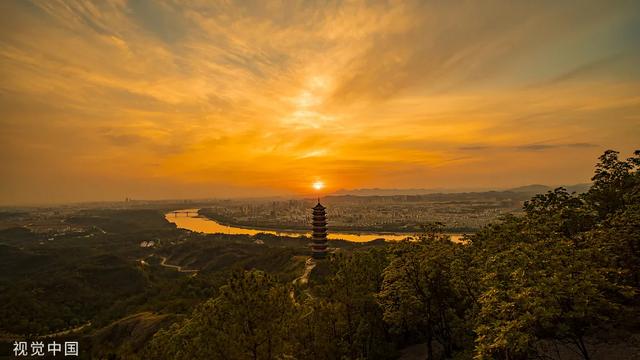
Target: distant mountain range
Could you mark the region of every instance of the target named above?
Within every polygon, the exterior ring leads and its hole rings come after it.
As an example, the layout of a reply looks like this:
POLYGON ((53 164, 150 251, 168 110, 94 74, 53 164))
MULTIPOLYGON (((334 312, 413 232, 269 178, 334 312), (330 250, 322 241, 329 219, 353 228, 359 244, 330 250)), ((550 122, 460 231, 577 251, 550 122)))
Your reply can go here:
POLYGON ((341 189, 330 195, 345 195, 368 196, 382 196, 405 195, 419 195, 443 193, 457 193, 478 192, 501 191, 508 191, 520 193, 524 193, 533 195, 547 192, 561 186, 566 188, 570 192, 582 193, 588 191, 591 185, 592 184, 586 183, 581 184, 551 186, 538 184, 534 184, 506 189, 446 189, 442 188, 424 189, 418 189, 414 188, 408 189, 389 189, 375 188, 353 189, 341 189))
POLYGON ((535 184, 524 186, 508 189, 505 191, 520 192, 534 194, 544 193, 552 190, 558 187, 562 187, 566 188, 570 192, 583 193, 588 191, 592 184, 588 183, 584 183, 580 184, 568 185, 546 186, 548 185, 535 184))

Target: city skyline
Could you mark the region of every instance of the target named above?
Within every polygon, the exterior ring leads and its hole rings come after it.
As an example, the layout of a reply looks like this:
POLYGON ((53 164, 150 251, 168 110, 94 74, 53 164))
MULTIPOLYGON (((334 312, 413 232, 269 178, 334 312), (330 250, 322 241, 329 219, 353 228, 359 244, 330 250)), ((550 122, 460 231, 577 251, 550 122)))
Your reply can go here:
POLYGON ((625 159, 637 148, 640 135, 640 4, 632 1, 597 1, 544 3, 382 2, 316 3, 176 2, 115 0, 100 2, 54 2, 5 1, 0 4, 0 127, 0 151, 3 170, 0 182, 0 204, 50 203, 103 200, 268 196, 298 196, 313 193, 313 184, 323 184, 325 193, 358 188, 506 188, 539 183, 547 185, 586 183, 592 177, 594 161, 605 149, 619 150, 625 159))

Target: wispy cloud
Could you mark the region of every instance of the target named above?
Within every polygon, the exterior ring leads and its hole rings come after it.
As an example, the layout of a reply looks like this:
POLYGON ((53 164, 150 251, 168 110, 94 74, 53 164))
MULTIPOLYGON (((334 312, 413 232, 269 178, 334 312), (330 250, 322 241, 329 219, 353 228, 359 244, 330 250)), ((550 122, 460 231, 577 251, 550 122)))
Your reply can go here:
POLYGON ((120 198, 146 181, 157 186, 144 188, 144 196, 163 197, 193 191, 193 195, 303 192, 308 183, 321 175, 330 188, 373 187, 511 186, 527 182, 579 182, 588 177, 597 151, 610 147, 630 152, 640 137, 640 72, 635 64, 640 61, 637 39, 640 9, 635 2, 557 2, 552 4, 494 1, 478 4, 463 2, 306 2, 302 3, 121 0, 95 1, 5 1, 0 3, 0 150, 5 174, 0 181, 0 202, 36 200, 26 186, 48 189, 54 198, 74 200, 73 189, 84 185, 88 190, 76 198, 87 198, 98 187, 97 197, 120 198), (52 177, 65 178, 59 183, 47 182, 52 177))
POLYGON ((472 145, 459 147, 459 150, 464 151, 476 152, 481 151, 522 151, 535 151, 533 152, 566 148, 583 149, 600 148, 600 145, 589 143, 536 143, 532 144, 510 145, 498 146, 500 145, 472 145))
POLYGON ((515 147, 516 150, 525 151, 542 151, 555 149, 562 148, 578 148, 580 149, 596 148, 600 147, 597 144, 585 143, 551 144, 547 143, 548 144, 541 143, 536 144, 528 144, 516 146, 515 147))

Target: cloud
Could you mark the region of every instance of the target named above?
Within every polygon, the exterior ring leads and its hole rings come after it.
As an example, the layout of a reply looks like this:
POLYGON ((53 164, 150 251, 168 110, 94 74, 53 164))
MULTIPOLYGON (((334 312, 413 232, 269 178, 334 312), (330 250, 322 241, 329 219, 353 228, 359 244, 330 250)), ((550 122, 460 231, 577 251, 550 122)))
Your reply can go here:
POLYGON ((556 144, 525 144, 527 145, 523 145, 517 146, 515 148, 516 150, 525 151, 540 151, 547 150, 560 147, 556 144))
POLYGON ((578 143, 556 144, 544 144, 540 143, 538 144, 530 144, 515 146, 514 149, 521 151, 542 151, 561 148, 585 148, 583 149, 592 148, 596 148, 600 147, 596 144, 586 143, 578 143))
POLYGON ((111 186, 110 195, 125 192, 127 184, 162 183, 154 197, 164 197, 169 187, 196 183, 204 189, 230 188, 265 193, 302 193, 310 178, 324 177, 328 187, 490 187, 519 185, 523 182, 571 183, 586 180, 600 148, 632 149, 640 136, 640 73, 635 65, 640 56, 636 45, 640 10, 635 2, 607 3, 596 1, 537 4, 490 1, 481 5, 468 2, 308 2, 304 3, 112 0, 94 1, 0 2, 0 154, 6 174, 0 181, 0 202, 25 201, 34 195, 24 189, 24 178, 34 179, 32 185, 73 199, 74 176, 87 188, 111 186), (65 176, 66 190, 48 185, 50 175, 65 176), (109 186, 103 179, 123 177, 109 186))
POLYGON ((460 150, 465 151, 478 151, 490 149, 491 147, 487 145, 469 145, 467 146, 463 146, 459 147, 460 150))
POLYGON ((571 144, 566 144, 567 147, 574 148, 596 148, 600 146, 596 144, 586 143, 569 143, 571 144))
POLYGON ((459 150, 472 152, 485 151, 511 151, 515 150, 520 151, 532 151, 534 152, 550 150, 566 148, 583 149, 600 148, 600 145, 589 143, 582 143, 543 143, 527 144, 511 146, 504 146, 476 145, 462 146, 458 148, 459 150))
POLYGON ((143 139, 142 137, 137 135, 131 134, 113 135, 115 134, 108 134, 104 137, 112 143, 119 146, 129 146, 139 144, 143 139))
POLYGON ((547 84, 554 84, 581 78, 589 75, 603 69, 611 68, 612 64, 625 58, 625 54, 619 53, 611 54, 603 58, 594 60, 567 70, 566 72, 562 73, 547 81, 547 84))
POLYGON ((127 7, 131 16, 140 27, 156 36, 163 41, 169 44, 175 43, 181 40, 186 36, 187 30, 187 24, 179 9, 169 3, 149 0, 128 0, 127 7))

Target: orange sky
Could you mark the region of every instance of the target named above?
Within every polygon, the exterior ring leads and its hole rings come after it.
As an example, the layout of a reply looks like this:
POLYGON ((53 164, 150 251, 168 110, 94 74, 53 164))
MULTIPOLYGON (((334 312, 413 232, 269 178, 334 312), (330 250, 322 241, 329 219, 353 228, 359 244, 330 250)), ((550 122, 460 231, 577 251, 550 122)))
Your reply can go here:
POLYGON ((570 184, 589 181, 597 155, 611 147, 628 156, 640 144, 640 8, 638 1, 524 2, 469 2, 447 1, 332 2, 210 1, 6 1, 0 2, 0 158, 0 204, 40 203, 69 201, 283 195, 307 194, 313 181, 324 181, 328 192, 341 188, 501 188, 535 183, 570 184))

